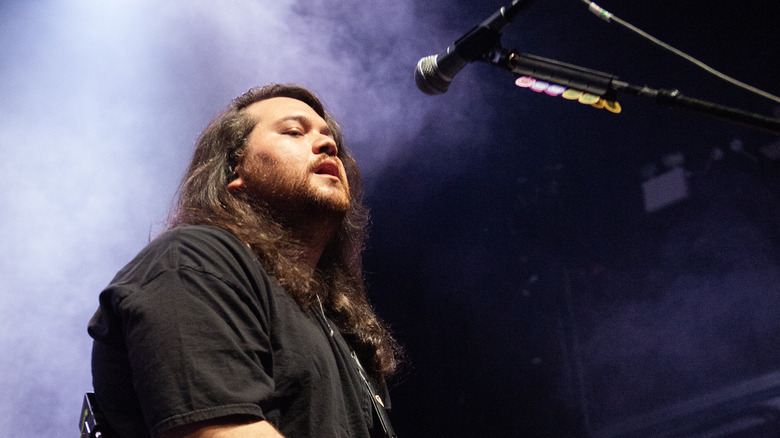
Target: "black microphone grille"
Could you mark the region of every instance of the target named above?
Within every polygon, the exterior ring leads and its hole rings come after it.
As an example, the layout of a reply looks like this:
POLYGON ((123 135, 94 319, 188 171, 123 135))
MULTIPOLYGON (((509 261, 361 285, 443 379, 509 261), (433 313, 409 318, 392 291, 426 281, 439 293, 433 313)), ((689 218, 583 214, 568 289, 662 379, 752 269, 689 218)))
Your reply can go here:
POLYGON ((439 70, 437 59, 438 55, 430 55, 419 60, 415 70, 415 81, 419 89, 425 94, 434 95, 446 92, 450 84, 451 80, 442 74, 439 70))

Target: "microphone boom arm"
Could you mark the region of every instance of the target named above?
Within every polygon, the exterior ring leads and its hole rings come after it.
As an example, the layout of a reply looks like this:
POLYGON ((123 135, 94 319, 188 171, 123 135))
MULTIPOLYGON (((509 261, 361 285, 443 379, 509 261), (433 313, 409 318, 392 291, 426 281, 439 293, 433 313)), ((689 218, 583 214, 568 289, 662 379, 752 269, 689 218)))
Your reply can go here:
POLYGON ((511 72, 519 76, 526 76, 588 93, 614 101, 619 91, 642 97, 653 99, 658 104, 690 110, 727 121, 741 124, 780 135, 780 119, 773 118, 727 106, 684 96, 677 90, 653 89, 646 86, 637 86, 618 80, 617 76, 550 59, 528 54, 521 54, 514 50, 500 48, 486 54, 479 60, 511 72))

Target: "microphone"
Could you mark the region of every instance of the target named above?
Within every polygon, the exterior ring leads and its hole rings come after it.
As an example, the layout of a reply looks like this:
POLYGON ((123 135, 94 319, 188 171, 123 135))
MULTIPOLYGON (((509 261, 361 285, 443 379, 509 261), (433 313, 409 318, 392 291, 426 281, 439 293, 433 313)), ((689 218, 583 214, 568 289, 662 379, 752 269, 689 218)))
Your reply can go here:
POLYGON ((501 32, 532 0, 514 0, 508 8, 503 7, 482 23, 472 29, 457 40, 443 52, 437 55, 430 55, 419 60, 415 70, 415 81, 419 89, 424 93, 434 95, 446 92, 455 75, 470 62, 476 61, 483 57, 486 53, 500 45, 501 32))

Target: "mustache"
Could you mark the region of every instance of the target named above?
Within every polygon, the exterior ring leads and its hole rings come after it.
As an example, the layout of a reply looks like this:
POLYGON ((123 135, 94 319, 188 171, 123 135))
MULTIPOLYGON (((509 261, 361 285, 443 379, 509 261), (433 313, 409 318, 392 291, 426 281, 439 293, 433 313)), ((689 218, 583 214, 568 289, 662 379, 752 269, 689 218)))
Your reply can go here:
POLYGON ((316 173, 323 171, 329 174, 333 174, 341 179, 345 173, 343 164, 339 158, 325 154, 321 154, 320 157, 309 166, 309 172, 316 173))

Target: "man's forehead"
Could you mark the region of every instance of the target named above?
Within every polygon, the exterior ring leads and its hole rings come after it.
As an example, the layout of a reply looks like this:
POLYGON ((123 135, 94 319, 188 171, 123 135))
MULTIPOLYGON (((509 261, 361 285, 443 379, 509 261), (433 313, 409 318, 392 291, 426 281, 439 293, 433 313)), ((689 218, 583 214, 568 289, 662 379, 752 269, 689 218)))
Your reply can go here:
POLYGON ((297 99, 286 97, 274 97, 256 102, 248 106, 246 111, 261 120, 268 122, 273 122, 277 120, 288 118, 296 118, 303 116, 317 120, 324 120, 309 105, 302 101, 297 99))

